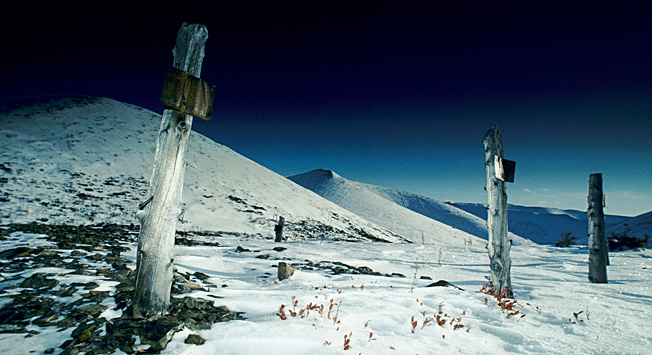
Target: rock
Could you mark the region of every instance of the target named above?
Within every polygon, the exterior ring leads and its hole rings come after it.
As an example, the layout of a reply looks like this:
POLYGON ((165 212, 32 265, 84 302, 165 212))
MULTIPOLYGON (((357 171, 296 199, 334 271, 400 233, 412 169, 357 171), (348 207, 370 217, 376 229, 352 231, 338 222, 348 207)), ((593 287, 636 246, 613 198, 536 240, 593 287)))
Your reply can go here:
POLYGON ((60 314, 56 312, 52 311, 48 311, 46 314, 32 321, 32 323, 38 325, 43 326, 47 326, 52 324, 49 324, 53 322, 56 320, 60 317, 60 314))
POLYGON ((439 280, 426 286, 427 287, 445 287, 450 285, 451 284, 447 281, 443 280, 439 280))
POLYGON ((204 281, 211 277, 210 276, 201 272, 195 272, 193 275, 197 278, 203 281, 204 281))
POLYGON ((55 349, 53 348, 48 348, 43 352, 46 354, 53 354, 55 349))
POLYGON ((261 259, 267 259, 271 256, 268 254, 262 254, 257 256, 254 258, 261 259))
POLYGON ((465 290, 461 288, 457 286, 456 286, 445 280, 439 280, 426 286, 427 287, 445 287, 450 286, 463 291, 465 290))
POLYGON ((101 313, 107 309, 107 306, 95 303, 91 304, 89 304, 81 306, 74 310, 75 312, 89 315, 93 317, 93 318, 97 318, 101 313))
POLYGON ((0 259, 5 259, 10 260, 18 256, 25 256, 29 255, 29 253, 33 251, 33 249, 26 247, 18 247, 16 248, 10 249, 0 252, 0 259))
POLYGON ((173 280, 176 282, 185 282, 189 280, 189 279, 186 275, 179 273, 175 271, 173 275, 173 280))
POLYGON ((279 280, 283 280, 288 278, 292 276, 295 270, 295 269, 284 262, 279 262, 278 269, 278 278, 279 280))
POLYGON ((61 285, 61 289, 55 293, 53 294, 59 297, 69 297, 73 295, 76 291, 77 290, 73 287, 69 287, 64 285, 61 285))
POLYGON ((72 332, 71 336, 80 342, 83 342, 87 340, 91 337, 93 332, 97 329, 98 325, 96 322, 90 322, 86 323, 82 323, 72 332))
POLYGON ((168 316, 156 319, 146 321, 143 329, 140 335, 141 337, 141 342, 150 346, 155 350, 164 350, 174 334, 180 330, 183 326, 176 317, 168 316))
POLYGON ((199 284, 194 282, 188 282, 178 285, 183 288, 192 289, 200 289, 203 287, 199 284))
POLYGON ((21 288, 31 288, 38 289, 46 287, 51 288, 55 287, 58 283, 58 281, 54 279, 48 279, 44 273, 36 273, 31 276, 23 281, 20 285, 21 288))
POLYGON ((273 248, 274 251, 281 252, 285 250, 287 250, 287 248, 285 247, 277 247, 273 248))
POLYGON ((237 254, 238 253, 243 252, 251 252, 251 250, 249 249, 243 248, 242 246, 238 246, 236 249, 237 254))
POLYGON ((80 350, 76 347, 71 346, 71 347, 66 348, 65 350, 60 353, 60 355, 76 355, 80 353, 80 350))
POLYGON ((362 267, 356 268, 361 274, 374 275, 380 275, 380 273, 378 272, 373 271, 370 267, 364 266, 360 266, 362 267))
POLYGON ((189 334, 187 338, 185 339, 184 343, 189 344, 201 345, 205 343, 205 340, 200 336, 196 334, 189 334))
POLYGON ((426 280, 432 280, 432 278, 428 276, 423 275, 419 277, 421 278, 419 279, 426 280))

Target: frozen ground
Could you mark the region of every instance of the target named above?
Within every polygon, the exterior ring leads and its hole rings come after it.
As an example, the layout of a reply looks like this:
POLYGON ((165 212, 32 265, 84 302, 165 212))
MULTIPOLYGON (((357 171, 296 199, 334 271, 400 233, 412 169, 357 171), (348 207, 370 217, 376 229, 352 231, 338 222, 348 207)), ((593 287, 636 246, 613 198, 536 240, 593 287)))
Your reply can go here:
MULTIPOLYGON (((563 249, 541 246, 513 246, 512 280, 517 302, 512 311, 504 311, 491 296, 479 292, 488 274, 487 253, 483 245, 459 246, 347 242, 329 240, 277 243, 263 239, 224 237, 210 237, 221 246, 175 246, 175 263, 179 272, 201 272, 207 274, 211 283, 224 286, 196 292, 191 296, 209 299, 234 311, 243 312, 246 319, 214 324, 210 330, 192 331, 185 329, 175 335, 162 354, 336 354, 343 353, 382 354, 438 354, 445 353, 488 354, 518 353, 649 354, 652 340, 651 280, 652 272, 652 250, 612 253, 608 284, 592 284, 587 281, 587 250, 583 247, 563 249), (347 273, 334 274, 331 268, 334 261, 357 267, 365 266, 382 274, 402 274, 406 276, 381 276, 347 273), (295 265, 298 269, 290 279, 280 281, 276 278, 279 260, 295 265), (203 346, 183 343, 189 333, 198 334, 207 341, 203 346), (438 280, 445 280, 464 290, 452 287, 425 287, 438 280), (236 252, 238 246, 252 251, 236 252), (283 305, 286 319, 282 319, 280 309, 283 305), (350 341, 345 351, 345 334, 350 341), (279 246, 287 247, 282 251, 272 250, 279 246), (437 325, 437 315, 444 324, 437 325), (255 257, 269 254, 267 259, 255 257)), ((0 352, 10 354, 28 354, 58 347, 69 334, 36 327, 41 333, 28 338, 23 334, 0 334, 0 352)), ((47 245, 46 236, 16 233, 1 244, 3 250, 23 244, 21 240, 33 245, 47 245)), ((35 270, 24 270, 22 276, 26 277, 38 271, 55 274, 63 280, 67 275, 64 269, 35 270)), ((112 291, 114 286, 97 278, 101 288, 112 291)), ((109 309, 102 316, 109 318, 120 314, 109 309)), ((135 244, 126 257, 135 260, 135 244)))

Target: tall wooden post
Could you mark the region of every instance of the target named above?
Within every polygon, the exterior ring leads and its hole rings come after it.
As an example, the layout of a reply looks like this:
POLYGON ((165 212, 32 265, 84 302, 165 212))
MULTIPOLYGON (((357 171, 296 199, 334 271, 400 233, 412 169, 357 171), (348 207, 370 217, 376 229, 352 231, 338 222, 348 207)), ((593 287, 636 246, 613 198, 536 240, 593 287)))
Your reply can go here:
POLYGON ((486 189, 488 196, 488 247, 491 273, 490 282, 496 292, 512 299, 513 294, 510 275, 511 261, 510 257, 511 241, 507 239, 507 196, 505 192, 504 170, 501 169, 504 155, 502 137, 495 124, 483 137, 483 142, 485 149, 485 164, 487 176, 487 184, 486 189))
MULTIPOLYGON (((175 238, 176 224, 180 211, 185 165, 185 154, 194 116, 166 108, 162 116, 162 120, 157 139, 153 171, 150 183, 150 199, 140 216, 141 227, 138 241, 136 286, 133 303, 135 313, 148 317, 166 313, 170 302, 170 294, 173 275, 173 251, 175 238)), ((191 24, 184 23, 178 33, 176 44, 173 50, 174 58, 173 67, 196 77, 200 76, 204 52, 204 46, 209 34, 205 25, 191 24)))
POLYGON ((588 242, 589 258, 589 281, 593 283, 607 283, 607 272, 606 268, 608 260, 607 248, 605 234, 605 220, 603 210, 604 199, 602 179, 602 174, 599 173, 590 175, 589 182, 588 210, 587 211, 589 221, 588 222, 589 238, 588 242))

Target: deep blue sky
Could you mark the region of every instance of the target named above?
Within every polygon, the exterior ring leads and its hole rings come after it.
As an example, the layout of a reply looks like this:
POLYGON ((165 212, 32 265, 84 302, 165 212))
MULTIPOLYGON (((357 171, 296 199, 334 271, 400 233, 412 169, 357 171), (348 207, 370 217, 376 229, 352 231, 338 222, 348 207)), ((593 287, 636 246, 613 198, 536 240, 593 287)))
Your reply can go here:
POLYGON ((439 199, 460 202, 486 202, 482 136, 495 123, 503 133, 506 158, 517 161, 516 183, 508 185, 509 203, 585 210, 589 173, 602 172, 610 214, 636 215, 652 210, 652 7, 643 2, 600 5, 589 2, 558 3, 554 2, 488 2, 434 1, 426 6, 408 6, 376 1, 340 3, 307 1, 304 5, 257 2, 207 6, 188 2, 185 10, 111 2, 102 5, 32 5, 1 1, 4 17, 1 27, 4 51, 0 62, 0 96, 43 94, 76 94, 104 96, 163 112, 158 100, 165 68, 171 64, 176 33, 183 21, 206 23, 209 34, 201 78, 218 87, 211 122, 196 120, 192 128, 287 177, 317 168, 331 169, 349 179, 411 191, 439 199))

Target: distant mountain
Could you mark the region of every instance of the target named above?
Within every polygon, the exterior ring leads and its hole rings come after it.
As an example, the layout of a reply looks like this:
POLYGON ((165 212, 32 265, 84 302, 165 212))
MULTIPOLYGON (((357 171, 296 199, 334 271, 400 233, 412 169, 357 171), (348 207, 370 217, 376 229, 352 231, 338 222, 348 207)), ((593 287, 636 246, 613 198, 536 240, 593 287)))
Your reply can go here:
MULTIPOLYGON (((40 97, 0 99, 0 135, 3 145, 0 155, 0 224, 42 222, 59 224, 138 223, 135 216, 139 204, 147 198, 148 183, 152 170, 156 137, 161 121, 160 115, 139 107, 104 98, 44 96, 40 97)), ((421 233, 404 234, 403 226, 416 223, 387 214, 386 219, 393 219, 392 228, 385 228, 356 215, 196 132, 192 132, 189 141, 183 198, 183 207, 177 228, 183 230, 206 230, 271 236, 278 216, 284 216, 287 222, 286 235, 292 239, 315 238, 331 238, 347 240, 422 241, 421 233)), ((476 237, 442 225, 433 229, 422 228, 427 242, 461 244, 476 237)))
MULTIPOLYGON (((358 215, 390 230, 398 231, 410 239, 428 238, 432 235, 448 234, 452 240, 460 238, 459 232, 463 231, 478 238, 487 239, 487 232, 486 221, 457 207, 422 196, 406 192, 362 183, 348 180, 329 170, 318 169, 305 173, 289 177, 289 179, 358 215)), ((530 244, 528 241, 516 235, 510 234, 510 238, 517 244, 530 244)))
MULTIPOLYGON (((629 235, 634 237, 643 238, 647 235, 652 236, 652 211, 629 219, 624 220, 620 222, 610 226, 607 230, 607 236, 611 233, 619 233, 623 232, 627 229, 629 235)), ((648 243, 648 247, 652 247, 652 238, 648 243)))
MULTIPOLYGON (((521 206, 508 204, 508 227, 510 231, 520 236, 527 238, 540 244, 553 244, 560 239, 561 235, 569 232, 582 244, 587 244, 588 240, 588 217, 585 211, 568 210, 564 210, 553 208, 521 206)), ((479 217, 486 219, 486 210, 485 206, 481 204, 461 203, 450 203, 450 204, 479 217)), ((631 219, 631 217, 618 216, 614 215, 605 215, 605 221, 608 233, 611 227, 619 223, 631 219)))
MULTIPOLYGON (((384 217, 394 212, 398 206, 473 235, 487 240, 486 218, 487 214, 485 204, 443 202, 408 192, 376 186, 348 180, 329 170, 318 169, 288 178, 341 206, 384 227, 384 217), (388 202, 378 202, 378 197, 388 202), (384 209, 388 211, 377 212, 384 209)), ((588 218, 585 212, 580 211, 538 207, 528 207, 508 204, 508 226, 511 238, 517 243, 522 243, 524 239, 541 244, 554 244, 563 233, 570 232, 582 245, 587 243, 588 218)), ((607 232, 633 219, 629 217, 607 215, 606 222, 608 227, 607 232)), ((642 218, 640 224, 642 229, 652 235, 652 221, 642 218)))

